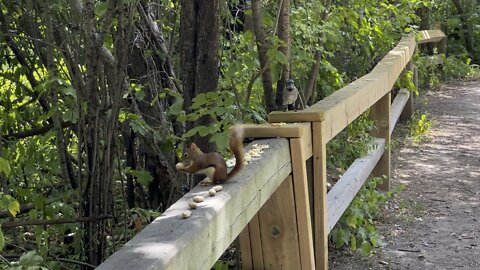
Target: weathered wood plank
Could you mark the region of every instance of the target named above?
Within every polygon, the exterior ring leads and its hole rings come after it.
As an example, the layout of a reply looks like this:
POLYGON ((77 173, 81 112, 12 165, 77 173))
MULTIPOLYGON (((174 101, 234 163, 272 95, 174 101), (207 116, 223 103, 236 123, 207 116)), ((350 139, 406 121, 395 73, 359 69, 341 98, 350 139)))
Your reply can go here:
POLYGON ((375 148, 369 152, 366 156, 356 159, 339 180, 327 194, 328 216, 328 231, 329 233, 341 217, 367 179, 383 153, 385 146, 385 139, 375 139, 374 144, 375 148))
POLYGON ((409 91, 406 89, 400 89, 400 90, 397 94, 391 106, 390 123, 389 129, 390 135, 392 134, 396 124, 406 105, 409 100, 411 95, 409 91))
MULTIPOLYGON (((253 269, 264 269, 264 260, 263 256, 262 243, 260 227, 259 216, 257 213, 251 220, 248 225, 250 234, 250 242, 252 258, 253 265, 253 269)), ((242 264, 242 269, 247 269, 249 268, 244 268, 242 264)))
POLYGON ((243 129, 244 135, 247 138, 251 137, 254 138, 270 138, 274 137, 287 138, 298 138, 303 136, 306 130, 310 133, 309 127, 305 126, 305 123, 292 123, 272 124, 266 123, 268 124, 241 124, 232 126, 230 129, 237 128, 243 129))
POLYGON ((209 187, 196 187, 168 209, 158 218, 144 229, 132 239, 121 249, 115 253, 96 269, 102 270, 109 269, 119 270, 124 269, 209 269, 238 235, 266 201, 292 171, 289 146, 287 139, 256 140, 247 147, 247 151, 253 143, 270 145, 268 149, 264 149, 262 156, 251 163, 238 175, 223 185, 223 190, 213 197, 206 196, 209 187), (189 219, 184 220, 180 218, 182 212, 188 209, 188 203, 194 195, 205 195, 205 202, 201 203, 189 219))
POLYGON ((311 150, 309 154, 304 150, 306 149, 312 149, 312 140, 311 133, 307 133, 303 138, 298 138, 290 139, 292 166, 292 171, 294 187, 295 201, 295 205, 297 216, 301 263, 301 269, 306 270, 311 269, 315 269, 315 262, 313 240, 312 223, 308 185, 306 161, 311 155, 311 150), (305 147, 305 145, 309 145, 311 147, 305 147))
POLYGON ((439 42, 447 37, 446 36, 441 30, 423 30, 418 32, 418 44, 427 43, 434 43, 439 42))
MULTIPOLYGON (((375 105, 371 107, 370 112, 370 117, 375 123, 375 128, 371 132, 374 137, 381 138, 385 139, 385 144, 389 146, 390 140, 390 122, 391 100, 391 93, 389 92, 380 99, 375 105)), ((386 180, 379 186, 379 189, 387 191, 390 189, 390 165, 391 167, 390 160, 391 160, 390 155, 391 152, 390 147, 387 147, 382 155, 382 156, 371 174, 376 177, 386 176, 386 180)))
POLYGON ((313 180, 314 222, 315 228, 314 232, 315 250, 315 258, 316 268, 322 270, 328 269, 328 224, 327 195, 326 158, 326 145, 327 141, 325 137, 326 129, 324 122, 312 122, 312 129, 313 151, 313 165, 314 169, 313 176, 313 180))
POLYGON ((249 225, 247 225, 242 231, 239 236, 238 238, 239 238, 241 262, 242 269, 254 269, 253 266, 252 249, 250 241, 250 236, 249 225))
MULTIPOLYGON (((409 92, 409 97, 406 103, 401 112, 400 116, 400 120, 404 121, 409 119, 412 117, 414 110, 414 102, 413 102, 415 94, 409 92)), ((411 59, 407 65, 405 69, 407 71, 411 73, 412 79, 412 83, 416 86, 414 87, 418 87, 417 83, 416 75, 415 71, 416 71, 413 61, 413 59, 411 59)), ((391 134, 393 130, 391 126, 391 134)), ((392 110, 394 110, 393 105, 392 106, 392 110)))
POLYGON ((299 246, 293 189, 292 177, 290 175, 279 187, 265 204, 261 208, 259 214, 259 220, 262 243, 264 262, 264 269, 270 269, 274 270, 281 269, 298 269, 300 262, 299 246))

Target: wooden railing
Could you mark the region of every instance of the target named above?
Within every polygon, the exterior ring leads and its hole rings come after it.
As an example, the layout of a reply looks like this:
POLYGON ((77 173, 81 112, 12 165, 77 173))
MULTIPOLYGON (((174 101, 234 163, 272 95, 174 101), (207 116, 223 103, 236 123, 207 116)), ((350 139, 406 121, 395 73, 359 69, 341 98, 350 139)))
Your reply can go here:
POLYGON ((437 43, 440 53, 445 53, 446 43, 445 35, 439 30, 420 31, 418 40, 411 36, 402 38, 398 45, 385 56, 371 72, 308 108, 298 112, 273 112, 268 115, 270 124, 258 125, 243 125, 246 137, 270 139, 258 139, 247 145, 246 150, 256 154, 241 173, 223 185, 223 190, 213 197, 207 196, 209 187, 197 186, 173 205, 96 269, 209 269, 236 238, 240 240, 242 269, 328 269, 328 235, 331 230, 369 176, 386 176, 387 180, 381 189, 389 190, 390 162, 390 149, 388 145, 395 124, 399 118, 409 118, 413 111, 413 98, 407 90, 402 89, 391 104, 391 89, 402 71, 406 68, 416 74, 411 58, 418 43, 437 43), (367 109, 377 126, 373 132, 375 148, 367 156, 356 159, 327 195, 326 157, 326 144, 367 109), (188 209, 188 204, 195 195, 203 195, 205 199, 187 220, 181 218, 182 212, 188 209), (290 124, 272 124, 281 122, 290 124))

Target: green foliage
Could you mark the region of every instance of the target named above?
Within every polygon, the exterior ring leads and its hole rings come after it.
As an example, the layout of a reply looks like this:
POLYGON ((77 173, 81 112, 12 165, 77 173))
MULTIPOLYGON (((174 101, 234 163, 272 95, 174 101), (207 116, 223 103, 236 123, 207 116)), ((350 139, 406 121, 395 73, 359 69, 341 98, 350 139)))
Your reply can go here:
POLYGON ((8 161, 5 159, 1 157, 0 158, 0 172, 3 172, 6 176, 10 176, 9 175, 11 171, 10 165, 8 161))
POLYGON ((148 185, 153 179, 153 178, 149 172, 144 170, 137 170, 129 169, 128 172, 129 173, 134 176, 135 176, 138 182, 143 185, 148 185))
POLYGON ((465 78, 473 76, 478 74, 478 69, 476 69, 474 65, 471 65, 471 59, 467 57, 463 56, 452 55, 447 57, 444 57, 443 62, 443 74, 446 79, 465 78))
POLYGON ((403 188, 403 186, 398 187, 392 191, 385 193, 378 190, 378 186, 386 179, 379 177, 368 180, 357 194, 347 210, 344 213, 331 232, 330 237, 338 249, 348 245, 352 251, 359 250, 362 254, 366 256, 370 255, 372 248, 379 244, 380 238, 377 230, 375 227, 375 219, 381 211, 381 208, 387 200, 391 198, 403 188))
POLYGON ((432 119, 429 119, 429 114, 427 113, 422 114, 417 111, 413 116, 410 122, 410 135, 414 143, 420 143, 422 140, 423 136, 427 133, 431 126, 433 121, 432 119))
POLYGON ((418 60, 415 62, 418 68, 419 81, 419 85, 428 88, 433 89, 439 86, 441 82, 441 76, 439 70, 436 65, 436 61, 433 57, 424 56, 422 57, 418 57, 418 60))
POLYGON ((18 262, 12 263, 12 267, 9 269, 14 270, 35 270, 39 269, 44 270, 50 269, 41 265, 43 265, 43 263, 44 259, 34 251, 29 251, 21 256, 18 262))
POLYGON ((404 88, 408 90, 411 93, 416 95, 417 97, 419 94, 419 89, 415 85, 413 81, 413 72, 411 71, 404 70, 400 75, 395 84, 396 87, 400 89, 404 88))
POLYGON ((222 261, 217 261, 211 269, 214 270, 226 270, 231 269, 230 267, 236 266, 234 261, 226 261, 228 262, 222 261))
POLYGON ((327 164, 328 168, 333 169, 338 168, 345 169, 352 164, 355 159, 366 155, 371 148, 371 143, 372 138, 369 133, 373 126, 373 122, 368 117, 368 113, 364 113, 354 121, 342 132, 330 141, 327 144, 327 164))
POLYGON ((261 115, 255 110, 244 110, 248 115, 242 115, 241 106, 238 102, 234 94, 228 91, 219 91, 217 92, 209 92, 198 95, 193 99, 191 108, 192 112, 186 115, 182 115, 177 118, 178 121, 195 121, 202 117, 208 117, 213 120, 213 124, 206 126, 198 125, 187 132, 183 137, 184 139, 189 138, 198 134, 200 136, 211 136, 210 141, 215 142, 219 150, 222 151, 228 148, 228 128, 235 123, 242 122, 241 119, 245 122, 251 122, 255 120, 264 121, 264 115, 261 115))
POLYGON ((20 205, 16 199, 9 195, 2 192, 0 192, 0 209, 7 209, 14 218, 20 211, 20 205))
POLYGON ((5 237, 1 229, 0 230, 0 251, 2 251, 5 245, 5 237))
MULTIPOLYGON (((120 136, 119 125, 132 130, 136 137, 133 143, 137 148, 142 140, 150 140, 166 155, 174 156, 178 142, 196 135, 211 137, 221 151, 227 148, 227 127, 238 122, 265 123, 266 114, 263 104, 263 90, 259 74, 260 68, 254 34, 245 27, 243 31, 227 29, 228 25, 240 23, 227 7, 240 1, 222 2, 222 20, 224 27, 222 35, 219 88, 195 98, 189 112, 185 114, 182 94, 165 87, 164 59, 169 58, 176 73, 180 70, 178 49, 180 8, 178 1, 163 1, 154 5, 153 17, 163 35, 164 44, 171 53, 166 54, 154 45, 142 51, 145 64, 155 66, 140 78, 128 80, 126 94, 106 91, 114 83, 104 75, 119 67, 131 77, 131 69, 137 69, 136 63, 123 63, 121 49, 114 46, 120 32, 135 32, 133 40, 123 40, 134 51, 145 43, 155 44, 139 20, 138 0, 123 0, 115 11, 127 9, 133 21, 120 25, 117 17, 112 19, 111 26, 102 24, 108 22, 108 2, 96 0, 94 10, 96 18, 93 28, 106 34, 103 44, 117 60, 118 66, 112 69, 103 63, 97 74, 77 74, 66 67, 69 60, 82 71, 88 70, 85 53, 88 48, 81 26, 69 20, 73 9, 62 1, 52 1, 53 21, 58 25, 60 41, 55 48, 54 63, 59 73, 51 75, 45 68, 45 20, 35 1, 3 1, 2 10, 9 28, 7 46, 0 47, 0 137, 0 180, 6 179, 8 194, 0 193, 0 209, 6 209, 18 219, 46 219, 73 218, 81 215, 83 189, 69 190, 61 176, 55 129, 20 139, 13 137, 4 139, 3 135, 16 134, 51 125, 53 116, 59 112, 63 122, 77 124, 64 130, 65 143, 77 177, 85 173, 86 152, 84 147, 90 136, 78 120, 90 109, 89 104, 79 102, 81 81, 96 75, 100 120, 112 113, 107 102, 117 94, 124 97, 117 120, 100 131, 120 136), (197 126, 182 136, 174 133, 175 118, 181 122, 195 121, 204 116, 213 118, 213 125, 197 126), (20 205, 31 204, 34 208, 25 214, 18 215, 20 205), (137 107, 152 109, 152 115, 142 115, 137 107), (58 103, 54 104, 51 99, 53 92, 58 92, 58 103), (25 58, 27 66, 15 56, 18 51, 25 58), (32 75, 39 84, 32 84, 28 75, 32 75), (18 50, 15 54, 8 44, 14 44, 18 50), (48 106, 39 103, 42 97, 47 100, 48 106)), ((443 69, 435 67, 431 58, 416 57, 415 61, 419 68, 421 84, 435 87, 445 78, 469 77, 476 72, 465 47, 461 21, 451 1, 385 0, 378 1, 348 0, 329 6, 318 0, 294 2, 291 8, 291 58, 277 50, 283 43, 276 37, 278 1, 263 1, 264 25, 267 33, 269 63, 274 83, 279 78, 282 64, 292 61, 291 74, 300 90, 305 89, 317 51, 322 53, 313 101, 321 99, 366 73, 396 44, 402 34, 417 31, 417 8, 427 8, 431 28, 435 22, 447 33, 449 58, 444 59, 443 69)), ((120 180, 127 174, 134 175, 136 182, 137 202, 146 200, 143 188, 153 180, 152 175, 142 168, 143 156, 140 150, 133 154, 138 160, 138 170, 122 170, 126 160, 121 143, 111 142, 120 154, 111 153, 110 162, 117 168, 103 180, 114 184, 110 194, 114 203, 114 214, 122 222, 109 225, 107 253, 111 253, 159 214, 154 211, 140 208, 126 209, 123 195, 124 183, 120 180)), ((39 268, 46 257, 59 256, 85 261, 84 227, 80 224, 59 224, 61 225, 22 227, 15 231, 18 239, 0 231, 0 251, 6 241, 18 241, 17 245, 33 245, 35 250, 25 254, 16 265, 17 269, 39 268), (65 243, 64 238, 70 239, 71 243, 65 243)), ((362 190, 332 236, 338 246, 348 245, 367 254, 378 241, 373 220, 379 205, 387 198, 377 194, 372 180, 362 190)), ((345 169, 357 158, 363 156, 370 148, 372 123, 365 113, 328 144, 328 169, 345 169)), ((416 114, 411 124, 412 138, 421 138, 432 124, 427 114, 416 114)), ((462 1, 470 25, 480 25, 475 0, 462 1)), ((397 85, 416 92, 411 80, 412 74, 405 71, 397 85)), ((97 151, 104 153, 108 142, 99 139, 97 151)), ((480 38, 480 28, 474 26, 474 40, 480 38)), ((59 269, 58 262, 48 262, 52 269, 59 269)), ((216 269, 224 269, 226 264, 218 263, 216 269)), ((128 55, 128 62, 137 55, 128 55)), ((96 90, 87 85, 83 89, 96 90)), ((106 160, 95 160, 99 165, 106 160)), ((154 2, 144 1, 147 6, 154 2)))

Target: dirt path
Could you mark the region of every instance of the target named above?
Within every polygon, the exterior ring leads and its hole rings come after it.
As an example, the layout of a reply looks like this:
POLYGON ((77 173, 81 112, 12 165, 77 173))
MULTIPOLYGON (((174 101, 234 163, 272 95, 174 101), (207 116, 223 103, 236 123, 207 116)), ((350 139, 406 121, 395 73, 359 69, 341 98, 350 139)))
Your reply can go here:
MULTIPOLYGON (((382 245, 371 258, 363 259, 357 254, 332 254, 331 269, 480 269, 480 81, 455 81, 434 92, 430 92, 416 102, 417 108, 422 112, 428 112, 433 119, 433 124, 423 143, 416 145, 406 142, 395 147, 392 163, 393 184, 404 183, 406 187, 388 206, 389 210, 382 218, 379 225, 380 232, 384 237, 382 245)), ((394 134, 394 139, 399 138, 399 134, 394 134)))

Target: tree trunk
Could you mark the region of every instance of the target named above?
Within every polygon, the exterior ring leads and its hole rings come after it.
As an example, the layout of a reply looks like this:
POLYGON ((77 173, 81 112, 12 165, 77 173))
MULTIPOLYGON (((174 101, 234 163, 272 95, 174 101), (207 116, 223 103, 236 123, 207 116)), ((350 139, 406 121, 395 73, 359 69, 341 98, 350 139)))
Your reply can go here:
MULTIPOLYGON (((219 63, 220 27, 220 0, 198 0, 197 26, 196 59, 196 75, 195 79, 196 85, 196 95, 204 93, 217 91, 220 64, 219 63)), ((203 137, 197 136, 195 139, 203 148, 206 152, 212 151, 216 148, 215 144, 210 142, 209 137, 203 137)), ((211 116, 203 116, 194 124, 197 126, 209 126, 212 122, 211 116)))
MULTIPOLYGON (((195 96, 195 92, 196 86, 195 82, 196 62, 196 47, 197 35, 197 0, 182 0, 181 3, 180 30, 180 40, 179 42, 180 46, 181 70, 180 77, 182 81, 184 104, 184 110, 188 112, 192 103, 192 100, 195 96)), ((191 129, 192 125, 187 123, 187 130, 191 129)))
POLYGON ((315 54, 315 59, 310 72, 309 78, 307 84, 307 86, 304 92, 305 98, 305 105, 313 103, 314 101, 313 99, 311 100, 313 92, 314 89, 316 84, 320 65, 321 61, 321 57, 322 55, 321 51, 317 51, 315 54))
MULTIPOLYGON (((217 91, 219 72, 220 14, 220 4, 219 0, 182 0, 181 17, 181 31, 180 38, 181 56, 182 76, 184 100, 184 108, 188 113, 194 97, 202 93, 217 91)), ((196 136, 195 140, 205 153, 215 150, 215 145, 209 141, 209 137, 202 137, 196 136)), ((194 123, 187 123, 187 130, 199 125, 206 126, 212 124, 212 119, 208 116, 204 116, 194 123)))
POLYGON ((283 64, 281 67, 281 75, 277 83, 277 87, 276 102, 277 108, 281 107, 283 103, 282 94, 287 81, 290 77, 291 60, 290 45, 291 44, 290 39, 290 0, 283 0, 280 2, 279 13, 278 36, 283 43, 279 48, 279 51, 285 55, 288 60, 287 64, 283 64))
POLYGON ((275 96, 273 90, 273 86, 271 72, 269 66, 269 60, 267 55, 268 45, 267 39, 265 31, 263 27, 263 21, 261 0, 252 0, 252 12, 254 28, 254 31, 256 39, 257 49, 259 56, 261 70, 263 70, 262 76, 262 80, 264 91, 264 100, 265 106, 267 113, 272 111, 276 109, 275 102, 275 96))

